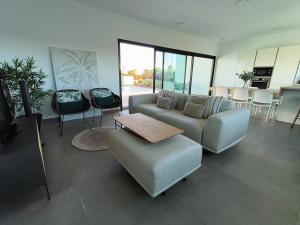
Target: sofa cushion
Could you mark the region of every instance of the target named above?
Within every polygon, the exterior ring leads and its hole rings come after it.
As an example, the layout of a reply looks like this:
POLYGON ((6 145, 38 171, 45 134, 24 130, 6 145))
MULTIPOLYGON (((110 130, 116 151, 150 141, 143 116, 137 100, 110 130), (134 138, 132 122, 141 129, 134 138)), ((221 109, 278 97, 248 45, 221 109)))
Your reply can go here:
POLYGON ((175 109, 182 111, 184 108, 186 100, 187 95, 185 94, 180 93, 176 93, 175 95, 177 99, 177 103, 175 109))
POLYGON ((158 115, 158 119, 161 121, 174 126, 183 130, 185 130, 184 131, 183 135, 199 143, 201 143, 202 136, 202 132, 206 123, 207 119, 196 119, 189 116, 183 115, 181 111, 175 110, 170 110, 166 112, 158 115))
POLYGON ((172 98, 173 101, 172 102, 171 109, 175 109, 175 108, 177 104, 177 100, 178 100, 175 92, 174 91, 164 90, 160 90, 159 92, 159 96, 168 98, 172 98))
POLYGON ((193 103, 195 104, 208 105, 210 101, 210 96, 200 95, 190 95, 188 99, 188 101, 193 103))
POLYGON ((171 109, 173 102, 173 98, 164 97, 160 96, 157 97, 157 102, 156 106, 160 108, 167 109, 171 109))
POLYGON ((191 102, 187 102, 185 105, 184 109, 182 113, 185 115, 190 116, 194 118, 199 119, 203 117, 203 113, 204 113, 206 108, 205 105, 197 104, 191 102))
POLYGON ((158 119, 158 115, 164 113, 168 112, 170 110, 163 109, 156 106, 156 104, 140 104, 135 106, 134 107, 134 113, 141 113, 145 115, 149 116, 153 118, 158 119))

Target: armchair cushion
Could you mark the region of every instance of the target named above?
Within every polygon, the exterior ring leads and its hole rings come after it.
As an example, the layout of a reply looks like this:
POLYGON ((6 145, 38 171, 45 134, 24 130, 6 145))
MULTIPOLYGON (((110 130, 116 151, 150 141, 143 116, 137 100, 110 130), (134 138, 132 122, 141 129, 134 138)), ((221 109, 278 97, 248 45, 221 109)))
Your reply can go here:
POLYGON ((93 97, 103 98, 105 97, 109 97, 113 95, 111 90, 107 89, 96 89, 91 92, 93 97))
POLYGON ((99 89, 95 89, 91 90, 90 94, 91 96, 91 100, 93 101, 93 105, 96 106, 98 107, 96 108, 111 108, 115 106, 115 101, 113 93, 111 90, 103 88, 97 88, 99 89))
POLYGON ((65 91, 59 91, 54 95, 56 99, 56 109, 59 114, 73 114, 86 111, 89 109, 90 105, 88 99, 85 98, 83 94, 78 91, 74 90, 67 90, 65 91))
POLYGON ((64 103, 77 102, 82 100, 81 92, 73 90, 75 91, 63 91, 57 92, 57 103, 64 103))

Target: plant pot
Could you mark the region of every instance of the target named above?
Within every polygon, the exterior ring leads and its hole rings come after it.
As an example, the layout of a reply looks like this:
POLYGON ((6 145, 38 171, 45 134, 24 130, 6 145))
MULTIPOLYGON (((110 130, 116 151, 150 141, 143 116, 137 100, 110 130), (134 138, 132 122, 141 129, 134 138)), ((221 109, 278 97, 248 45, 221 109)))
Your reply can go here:
POLYGON ((248 88, 248 81, 244 81, 243 88, 248 88))

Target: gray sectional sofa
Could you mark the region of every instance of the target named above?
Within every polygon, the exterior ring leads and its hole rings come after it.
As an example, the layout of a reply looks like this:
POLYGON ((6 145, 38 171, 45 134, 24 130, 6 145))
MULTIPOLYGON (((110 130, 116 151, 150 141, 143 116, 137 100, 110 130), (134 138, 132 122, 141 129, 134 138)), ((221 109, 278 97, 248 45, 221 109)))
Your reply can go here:
POLYGON ((213 115, 206 119, 196 119, 182 114, 185 103, 188 99, 188 95, 182 94, 176 94, 178 100, 175 109, 171 110, 162 109, 156 106, 157 94, 146 94, 142 95, 129 96, 129 113, 141 113, 169 124, 184 130, 183 135, 201 144, 205 149, 215 153, 219 153, 227 149, 241 141, 245 137, 249 123, 250 111, 246 109, 237 109, 235 102, 228 100, 223 100, 220 107, 219 113, 213 115))

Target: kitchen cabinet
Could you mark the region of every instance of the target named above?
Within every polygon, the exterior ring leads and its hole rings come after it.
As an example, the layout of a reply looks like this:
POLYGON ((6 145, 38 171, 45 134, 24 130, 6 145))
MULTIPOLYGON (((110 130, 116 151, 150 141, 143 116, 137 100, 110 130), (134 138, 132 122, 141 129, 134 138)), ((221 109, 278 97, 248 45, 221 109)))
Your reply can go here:
POLYGON ((255 67, 273 67, 275 62, 276 57, 278 49, 279 48, 267 48, 265 49, 258 49, 255 62, 255 67))
MULTIPOLYGON (((238 62, 237 66, 236 73, 241 73, 244 71, 253 71, 254 63, 257 51, 256 49, 254 50, 247 50, 239 53, 238 62)), ((236 76, 235 77, 234 82, 234 86, 238 86, 236 87, 243 86, 244 82, 236 76)))
POLYGON ((296 45, 298 46, 290 46, 280 47, 278 53, 276 61, 274 68, 270 85, 270 88, 274 89, 278 89, 282 86, 289 86, 293 84, 296 76, 300 58, 300 45, 296 45))

